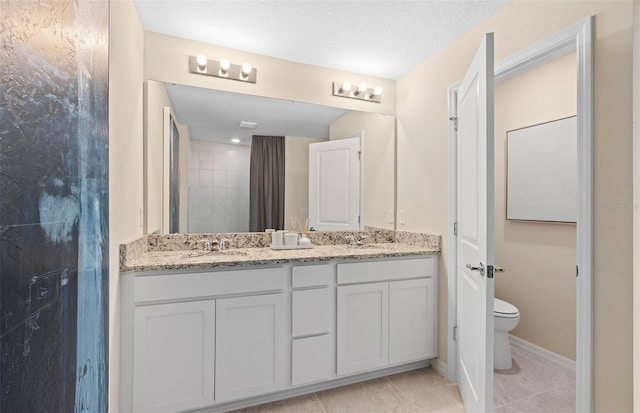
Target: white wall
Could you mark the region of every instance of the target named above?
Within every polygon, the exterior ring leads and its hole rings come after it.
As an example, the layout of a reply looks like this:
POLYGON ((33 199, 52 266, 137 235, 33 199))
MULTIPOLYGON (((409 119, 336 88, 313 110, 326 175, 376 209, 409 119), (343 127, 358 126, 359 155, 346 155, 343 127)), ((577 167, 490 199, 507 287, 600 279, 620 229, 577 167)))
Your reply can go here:
POLYGON ((143 234, 141 217, 143 202, 143 31, 132 0, 112 0, 110 4, 110 13, 109 100, 109 264, 109 410, 116 413, 119 409, 120 335, 119 244, 133 240, 143 234))
POLYGON ((498 61, 588 16, 594 16, 594 229, 594 412, 632 412, 632 234, 633 224, 632 209, 622 207, 632 202, 632 61, 632 1, 576 1, 514 1, 398 80, 396 86, 398 137, 398 210, 406 210, 407 230, 443 234, 443 249, 439 264, 439 357, 446 361, 447 279, 447 242, 447 169, 448 133, 447 88, 462 78, 485 32, 495 32, 495 57, 498 61))
POLYGON ((249 230, 249 166, 250 146, 222 144, 191 140, 191 154, 189 162, 189 206, 188 233, 233 232, 245 232, 249 230))
POLYGON ((521 317, 517 328, 512 331, 513 335, 575 361, 576 339, 576 225, 538 222, 507 221, 506 216, 507 173, 506 166, 507 132, 529 126, 576 115, 577 83, 575 53, 571 53, 535 69, 497 84, 495 90, 495 262, 507 271, 495 276, 495 296, 515 305, 519 309, 521 317))

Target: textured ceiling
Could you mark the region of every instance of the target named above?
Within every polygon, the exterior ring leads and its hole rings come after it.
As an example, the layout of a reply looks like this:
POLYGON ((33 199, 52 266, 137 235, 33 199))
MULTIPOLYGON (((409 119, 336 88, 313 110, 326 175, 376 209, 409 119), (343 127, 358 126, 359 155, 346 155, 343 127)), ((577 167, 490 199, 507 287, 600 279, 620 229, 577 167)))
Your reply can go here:
POLYGON ((431 0, 361 1, 319 0, 291 1, 147 0, 134 0, 145 30, 208 43, 297 62, 344 70, 389 79, 397 79, 507 4, 510 0, 431 0))
POLYGON ((347 110, 311 104, 199 88, 172 84, 165 84, 177 121, 188 126, 191 139, 230 144, 230 138, 239 138, 244 145, 250 144, 252 135, 288 136, 329 139, 329 125, 347 112, 347 110), (256 129, 244 129, 239 127, 240 121, 257 122, 256 129))

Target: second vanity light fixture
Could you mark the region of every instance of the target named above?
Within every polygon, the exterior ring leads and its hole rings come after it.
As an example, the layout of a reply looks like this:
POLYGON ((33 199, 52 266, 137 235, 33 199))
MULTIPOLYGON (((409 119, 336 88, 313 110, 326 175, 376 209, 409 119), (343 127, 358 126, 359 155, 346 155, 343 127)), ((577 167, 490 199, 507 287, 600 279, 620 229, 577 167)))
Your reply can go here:
POLYGON ((189 72, 199 74, 246 82, 252 83, 256 83, 257 77, 257 69, 253 68, 249 63, 244 63, 241 65, 231 63, 226 58, 219 61, 208 59, 205 55, 201 54, 197 56, 189 56, 189 72))
POLYGON ((382 88, 378 86, 370 88, 364 83, 360 83, 356 86, 352 86, 350 82, 344 81, 346 82, 333 82, 333 95, 342 97, 381 103, 382 88))

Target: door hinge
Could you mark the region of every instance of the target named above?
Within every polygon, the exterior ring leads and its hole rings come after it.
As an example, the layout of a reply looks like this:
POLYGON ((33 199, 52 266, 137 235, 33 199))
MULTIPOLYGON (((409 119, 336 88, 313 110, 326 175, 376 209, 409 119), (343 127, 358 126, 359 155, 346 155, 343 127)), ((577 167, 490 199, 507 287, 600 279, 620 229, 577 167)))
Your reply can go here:
POLYGON ((358 216, 358 224, 362 223, 361 222, 361 216, 358 216))
POLYGON ((488 265, 487 268, 487 278, 494 278, 494 266, 492 265, 488 265))
POLYGON ((361 151, 358 151, 358 157, 359 161, 361 161, 362 153, 361 151))
POLYGON ((458 129, 458 117, 456 116, 451 116, 449 119, 449 120, 454 122, 454 130, 457 131, 458 129))
POLYGON ((579 268, 577 264, 576 267, 576 279, 579 275, 579 268))
POLYGON ((454 326, 453 329, 453 340, 456 341, 457 341, 457 326, 454 326))
POLYGON ((454 222, 453 226, 454 228, 454 236, 457 236, 458 234, 458 229, 457 222, 454 222))

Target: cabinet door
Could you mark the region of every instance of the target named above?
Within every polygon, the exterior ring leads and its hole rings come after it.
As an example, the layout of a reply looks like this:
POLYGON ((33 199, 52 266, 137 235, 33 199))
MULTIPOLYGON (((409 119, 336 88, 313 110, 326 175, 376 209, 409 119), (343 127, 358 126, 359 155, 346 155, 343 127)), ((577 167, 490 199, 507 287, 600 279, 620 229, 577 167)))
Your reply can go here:
POLYGON ((338 286, 337 291, 337 369, 338 375, 348 374, 386 366, 388 362, 388 282, 345 286, 338 286))
POLYGON ((158 412, 181 411, 211 405, 214 401, 214 339, 215 301, 202 301, 144 306, 134 309, 134 337, 133 410, 137 412, 158 412))
POLYGON ((222 299, 216 301, 216 389, 215 399, 217 403, 248 397, 279 390, 285 388, 286 372, 286 362, 285 358, 286 340, 284 324, 285 320, 283 293, 256 296, 222 299))
POLYGON ((390 318, 389 337, 389 364, 394 364, 428 358, 433 356, 436 347, 433 342, 435 321, 432 306, 434 297, 433 284, 433 278, 391 282, 389 289, 390 298, 389 309, 390 318))

